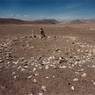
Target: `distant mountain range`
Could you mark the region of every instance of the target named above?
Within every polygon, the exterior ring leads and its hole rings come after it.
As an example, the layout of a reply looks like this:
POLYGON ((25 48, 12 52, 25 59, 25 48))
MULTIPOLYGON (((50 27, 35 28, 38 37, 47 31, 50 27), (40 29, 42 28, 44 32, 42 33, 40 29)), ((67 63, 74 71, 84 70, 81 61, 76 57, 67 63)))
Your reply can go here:
POLYGON ((54 19, 47 19, 37 20, 29 21, 17 19, 11 18, 0 18, 0 24, 55 24, 59 22, 60 21, 58 21, 54 19))
POLYGON ((65 21, 67 20, 61 21, 59 21, 55 19, 46 19, 38 20, 34 20, 30 21, 17 19, 11 18, 0 18, 0 24, 55 24, 59 23, 68 24, 82 24, 91 23, 95 23, 95 19, 79 19, 73 20, 69 20, 65 21))
POLYGON ((0 18, 0 24, 10 24, 14 23, 15 24, 20 24, 25 22, 22 20, 10 18, 0 18))
POLYGON ((75 19, 77 20, 73 20, 65 22, 65 23, 70 24, 84 24, 91 23, 95 23, 95 19, 75 19))

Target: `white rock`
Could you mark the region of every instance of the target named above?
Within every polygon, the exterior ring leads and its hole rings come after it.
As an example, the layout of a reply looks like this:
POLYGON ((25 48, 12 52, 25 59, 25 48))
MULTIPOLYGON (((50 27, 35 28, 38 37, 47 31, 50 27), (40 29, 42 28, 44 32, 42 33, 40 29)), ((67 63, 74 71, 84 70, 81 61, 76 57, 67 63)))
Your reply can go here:
POLYGON ((93 82, 93 85, 95 85, 95 82, 93 82))
POLYGON ((18 76, 14 76, 14 79, 18 78, 16 77, 18 76))
POLYGON ((77 71, 81 72, 85 70, 84 69, 82 68, 77 71))
POLYGON ((18 70, 22 68, 21 66, 18 66, 17 70, 18 68, 18 70))
POLYGON ((16 73, 17 72, 12 72, 12 75, 15 75, 16 73))
POLYGON ((50 77, 47 77, 49 76, 45 77, 47 79, 50 77))
POLYGON ((49 69, 49 66, 47 65, 46 64, 45 69, 49 69))
POLYGON ((23 67, 27 69, 28 67, 29 66, 25 66, 23 67))
POLYGON ((68 67, 64 65, 62 66, 58 67, 64 69, 68 67))
POLYGON ((35 83, 38 81, 35 79, 32 81, 35 83))
POLYGON ((26 78, 30 79, 32 78, 32 75, 31 75, 26 78))
POLYGON ((0 64, 3 60, 0 59, 0 64))
POLYGON ((92 85, 95 85, 95 81, 93 80, 90 81, 94 84, 92 85))
POLYGON ((95 65, 92 65, 92 68, 95 68, 95 65))
POLYGON ((33 68, 33 72, 37 71, 36 70, 36 68, 33 68))
POLYGON ((73 90, 75 90, 74 86, 71 86, 71 90, 75 91, 73 90))
POLYGON ((38 95, 42 95, 44 94, 40 92, 38 95))
POLYGON ((54 78, 55 78, 55 75, 51 76, 54 78))
POLYGON ((74 78, 73 81, 75 82, 79 80, 78 78, 74 78))
POLYGON ((40 74, 38 73, 33 74, 36 76, 37 76, 40 74))
POLYGON ((30 95, 34 95, 31 93, 27 94, 30 95))
POLYGON ((46 86, 42 85, 41 88, 43 91, 46 91, 46 86))
POLYGON ((36 67, 38 67, 37 63, 35 66, 36 67))
POLYGON ((22 73, 24 71, 26 70, 23 68, 21 68, 22 73))
POLYGON ((10 64, 9 60, 7 63, 8 64, 10 64))
POLYGON ((79 72, 75 72, 76 75, 79 75, 79 72))
POLYGON ((12 62, 16 65, 18 64, 18 61, 16 61, 12 62))
POLYGON ((77 60, 74 64, 75 65, 79 64, 78 63, 77 60))
POLYGON ((80 76, 82 77, 86 77, 87 75, 88 74, 84 73, 80 76))

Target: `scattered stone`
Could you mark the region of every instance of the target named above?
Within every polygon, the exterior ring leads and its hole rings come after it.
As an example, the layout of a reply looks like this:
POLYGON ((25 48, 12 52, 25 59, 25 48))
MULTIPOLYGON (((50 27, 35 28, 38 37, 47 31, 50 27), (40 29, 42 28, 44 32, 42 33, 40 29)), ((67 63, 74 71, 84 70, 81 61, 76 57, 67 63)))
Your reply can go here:
POLYGON ((95 68, 95 65, 92 65, 92 68, 95 68))
POLYGON ((47 64, 45 67, 46 70, 50 68, 49 67, 47 64))
POLYGON ((47 79, 50 77, 47 77, 49 76, 45 77, 47 79))
POLYGON ((67 58, 61 57, 60 56, 59 61, 60 64, 65 62, 65 63, 69 60, 65 59, 67 58))
POLYGON ((84 78, 88 75, 85 73, 84 73, 80 76, 84 78))
POLYGON ((73 86, 71 86, 71 90, 73 90, 74 92, 75 88, 74 86, 73 86))
POLYGON ((36 76, 37 76, 40 74, 38 73, 33 74, 36 76))
POLYGON ((18 61, 16 61, 12 62, 16 65, 18 64, 18 61))
MULTIPOLYGON (((0 71, 4 69, 4 70, 12 68, 12 70, 18 70, 16 71, 18 72, 14 71, 11 73, 13 78, 15 79, 21 76, 15 75, 18 74, 20 70, 20 74, 24 73, 28 75, 27 77, 27 79, 31 79, 33 76, 33 81, 36 85, 37 79, 34 78, 38 78, 38 79, 40 78, 35 76, 41 75, 44 73, 42 73, 44 70, 45 74, 46 75, 47 75, 47 71, 49 71, 48 69, 50 68, 54 70, 53 74, 55 73, 55 70, 61 72, 63 68, 65 70, 69 70, 64 68, 70 68, 70 73, 71 75, 73 70, 75 72, 75 76, 73 80, 72 78, 73 83, 78 81, 80 80, 76 77, 80 77, 85 78, 87 75, 88 74, 83 72, 85 72, 85 68, 84 65, 88 66, 89 67, 95 68, 95 65, 91 64, 90 65, 86 65, 86 64, 89 60, 89 63, 94 63, 94 56, 92 55, 95 55, 95 47, 93 47, 86 43, 72 41, 75 38, 71 38, 72 40, 70 41, 68 38, 68 43, 70 42, 71 47, 69 47, 69 44, 67 48, 66 46, 61 49, 63 50, 59 49, 59 45, 58 48, 56 45, 55 49, 56 49, 54 53, 49 57, 39 57, 39 59, 35 58, 37 57, 32 57, 29 59, 23 58, 25 57, 19 58, 17 59, 19 60, 13 60, 13 56, 13 52, 12 52, 8 50, 9 46, 9 42, 1 44, 0 42, 0 46, 2 46, 0 54, 2 53, 0 60, 1 65, 0 67, 0 71), (27 68, 31 65, 31 67, 29 69, 29 73, 27 68), (6 58, 8 60, 5 60, 3 59, 2 56, 6 58), (29 75, 27 74, 33 73, 33 75, 29 75), (38 73, 37 70, 42 72, 40 72, 38 73), (72 46, 75 46, 73 49, 72 46), (4 51, 4 55, 2 52, 4 51), (29 65, 27 64, 28 62, 29 64, 29 65), (6 53, 9 52, 11 53, 6 53), (67 52, 66 54, 64 53, 67 52), (38 70, 41 69, 43 70, 38 70), (10 60, 11 58, 12 60, 10 60), (63 56, 65 57, 62 57, 63 56), (39 64, 40 63, 42 64, 39 64), (33 69, 30 69, 31 68, 33 69), (26 72, 23 72, 24 71, 26 72)), ((52 78, 55 78, 56 74, 55 75, 52 75, 51 71, 49 72, 50 76, 43 77, 47 80, 51 78, 51 79, 56 81, 56 80, 52 78)), ((40 95, 43 95, 44 91, 47 91, 46 86, 42 85, 41 88, 41 92, 36 94, 40 95)), ((26 44, 29 42, 27 40, 24 45, 24 48, 26 45, 26 49, 31 48, 36 48, 30 44, 26 44)), ((75 87, 70 83, 67 84, 71 87, 72 92, 73 91, 75 90, 75 87)), ((95 85, 95 81, 92 81, 93 85, 95 85)), ((31 93, 27 95, 34 95, 31 93)), ((33 36, 36 38, 38 37, 33 36)), ((3 71, 5 72, 7 71, 3 71)), ((7 73, 3 73, 5 74, 7 73)), ((58 77, 60 77, 59 75, 58 77)), ((3 88, 2 86, 1 88, 3 88)), ((35 91, 35 88, 34 89, 35 91)))
POLYGON ((42 85, 41 88, 43 91, 46 91, 46 86, 42 85))
POLYGON ((32 78, 32 75, 31 75, 26 78, 30 79, 32 78))
POLYGON ((24 71, 26 70, 23 68, 21 68, 22 73, 24 71))
POLYGON ((43 93, 41 92, 37 95, 43 95, 43 93))
POLYGON ((79 80, 78 78, 74 78, 73 81, 75 82, 79 80))
POLYGON ((15 79, 18 77, 15 75, 14 78, 15 79))
POLYGON ((65 69, 68 67, 64 65, 62 66, 58 67, 60 68, 65 69))
POLYGON ((21 66, 18 66, 17 70, 18 68, 18 70, 22 68, 21 66))
POLYGON ((4 61, 0 59, 0 63, 2 63, 4 61))
POLYGON ((85 70, 82 68, 77 71, 82 72, 85 70))
POLYGON ((95 82, 93 82, 93 85, 95 85, 95 82))
POLYGON ((29 66, 24 66, 25 69, 29 68, 27 67, 29 66))
POLYGON ((37 71, 36 70, 36 68, 33 68, 33 72, 37 71))
POLYGON ((55 78, 55 75, 51 76, 54 78, 55 78))
POLYGON ((35 79, 33 79, 33 82, 36 83, 38 81, 35 79))
POLYGON ((33 95, 33 93, 29 93, 28 95, 33 95))
POLYGON ((16 73, 17 72, 12 72, 12 75, 15 75, 16 73))
POLYGON ((81 74, 79 72, 75 72, 76 76, 77 75, 81 74))

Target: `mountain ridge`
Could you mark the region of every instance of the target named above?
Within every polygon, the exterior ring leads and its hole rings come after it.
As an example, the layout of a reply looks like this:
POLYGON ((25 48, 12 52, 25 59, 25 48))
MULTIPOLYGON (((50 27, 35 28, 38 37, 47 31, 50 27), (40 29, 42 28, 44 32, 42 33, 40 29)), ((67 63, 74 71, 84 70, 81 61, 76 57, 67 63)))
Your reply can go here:
POLYGON ((24 20, 12 18, 0 18, 0 24, 55 24, 59 22, 60 21, 58 21, 55 19, 48 19, 34 20, 29 20, 31 21, 27 20, 24 20))

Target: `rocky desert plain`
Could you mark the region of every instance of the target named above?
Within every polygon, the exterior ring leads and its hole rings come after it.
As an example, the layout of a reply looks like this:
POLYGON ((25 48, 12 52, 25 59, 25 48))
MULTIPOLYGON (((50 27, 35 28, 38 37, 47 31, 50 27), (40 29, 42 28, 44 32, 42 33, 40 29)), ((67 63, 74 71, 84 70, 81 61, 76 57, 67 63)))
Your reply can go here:
POLYGON ((77 24, 0 24, 0 95, 95 95, 95 23, 79 23, 77 24), (40 27, 44 27, 43 28, 47 37, 43 39, 41 39, 40 30, 39 32, 40 27))

